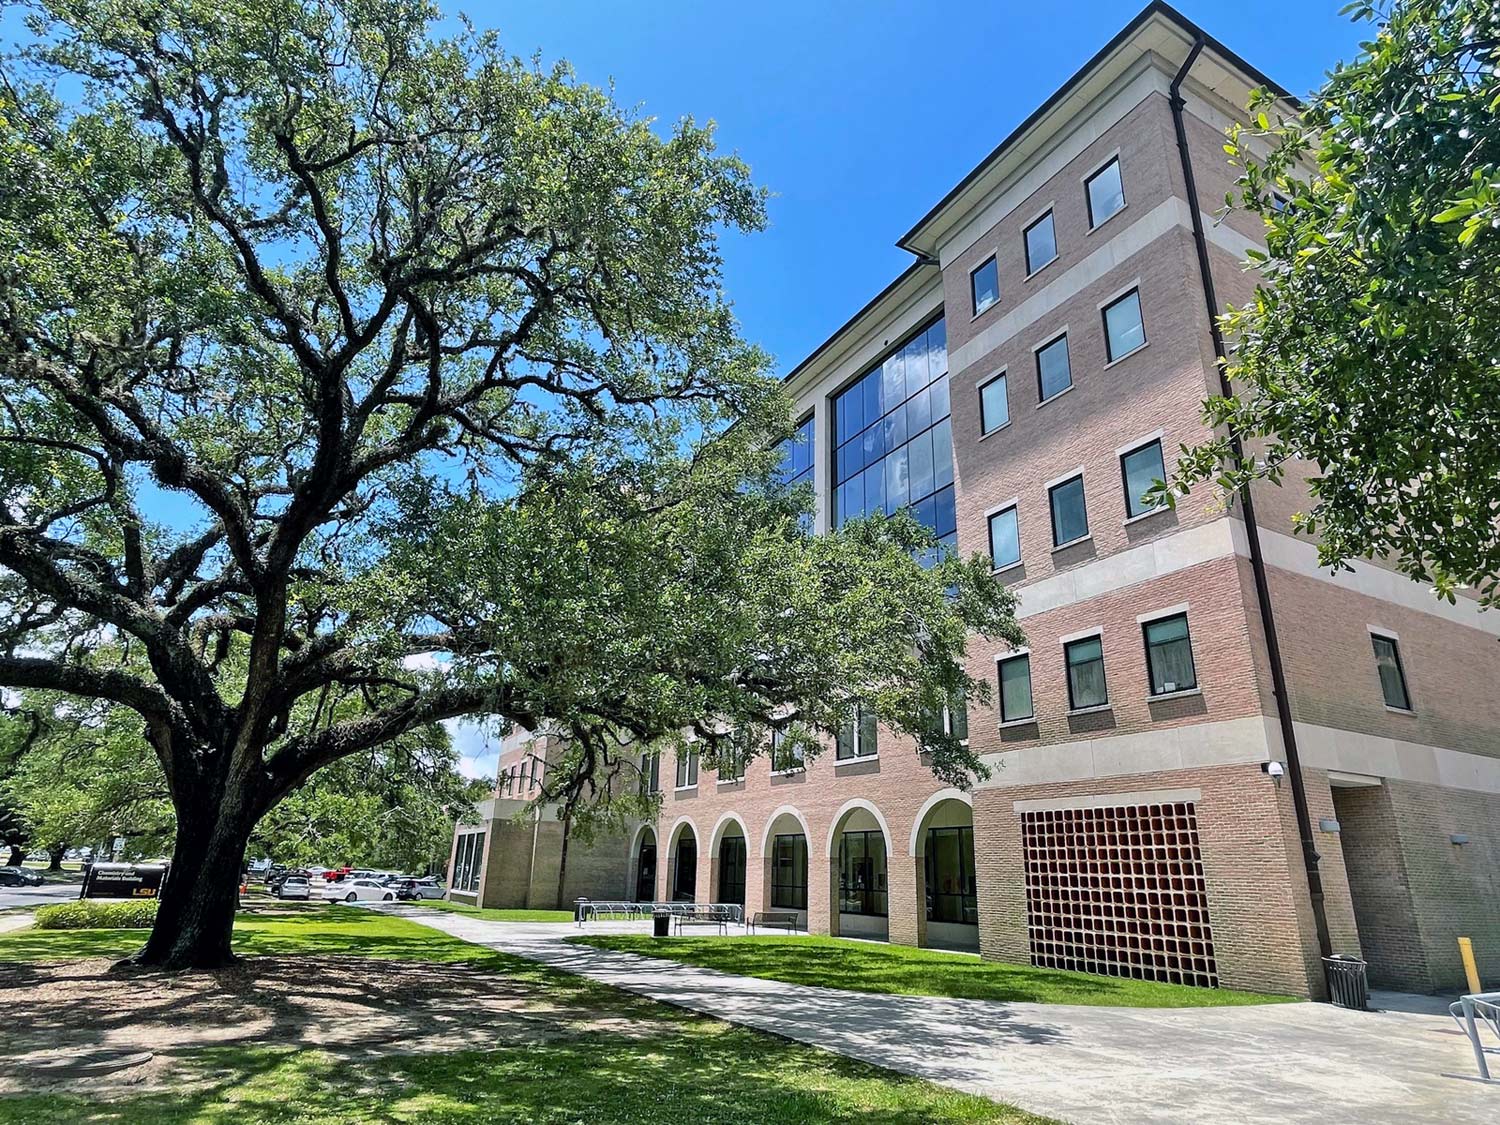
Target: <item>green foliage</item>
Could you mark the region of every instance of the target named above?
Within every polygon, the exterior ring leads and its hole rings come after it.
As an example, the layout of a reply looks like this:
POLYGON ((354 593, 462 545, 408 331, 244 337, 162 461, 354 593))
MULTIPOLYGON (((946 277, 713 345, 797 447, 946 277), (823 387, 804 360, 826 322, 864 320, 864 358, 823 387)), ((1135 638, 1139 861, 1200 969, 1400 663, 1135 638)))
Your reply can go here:
POLYGON ((1179 485, 1212 478, 1229 490, 1257 477, 1280 481, 1297 460, 1313 463, 1312 507, 1297 519, 1297 530, 1318 537, 1321 562, 1334 566, 1362 556, 1384 557, 1449 600, 1466 588, 1489 606, 1500 599, 1500 272, 1500 5, 1491 0, 1399 0, 1350 5, 1353 18, 1376 21, 1376 31, 1355 59, 1334 69, 1297 119, 1285 119, 1264 92, 1251 107, 1255 126, 1233 130, 1227 150, 1243 171, 1231 203, 1266 218, 1267 252, 1251 255, 1261 281, 1254 300, 1223 318, 1235 396, 1206 403, 1208 422, 1251 440, 1251 458, 1237 459, 1226 436, 1184 457, 1179 485))
POLYGON ((158 905, 157 899, 115 901, 91 899, 84 899, 39 907, 34 916, 35 927, 40 930, 98 930, 149 929, 155 922, 158 905))

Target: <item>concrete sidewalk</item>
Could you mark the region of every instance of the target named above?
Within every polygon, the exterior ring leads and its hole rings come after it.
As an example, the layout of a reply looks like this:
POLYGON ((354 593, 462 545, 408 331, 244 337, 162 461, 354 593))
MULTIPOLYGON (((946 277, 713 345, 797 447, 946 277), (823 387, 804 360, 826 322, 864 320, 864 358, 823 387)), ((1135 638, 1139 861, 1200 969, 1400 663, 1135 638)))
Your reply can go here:
MULTIPOLYGON (((1407 997, 1410 1010, 1357 1013, 1313 1003, 1201 1009, 1139 1009, 1044 1005, 873 994, 786 984, 566 943, 582 931, 569 924, 495 923, 430 908, 383 908, 463 939, 647 996, 1082 1125, 1203 1122, 1270 1123, 1491 1123, 1500 1109, 1500 1089, 1477 1082, 1471 1048, 1436 1002, 1407 997)), ((642 923, 597 923, 588 933, 644 932, 642 923)))

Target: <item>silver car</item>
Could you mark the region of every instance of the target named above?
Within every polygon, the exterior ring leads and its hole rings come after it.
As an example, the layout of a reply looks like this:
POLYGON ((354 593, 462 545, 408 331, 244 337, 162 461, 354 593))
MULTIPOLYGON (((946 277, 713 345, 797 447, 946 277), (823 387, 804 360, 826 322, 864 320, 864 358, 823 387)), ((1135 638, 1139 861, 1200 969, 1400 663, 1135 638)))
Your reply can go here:
POLYGON ((311 896, 311 889, 307 877, 289 877, 281 883, 276 892, 277 897, 284 899, 295 899, 308 900, 311 896))

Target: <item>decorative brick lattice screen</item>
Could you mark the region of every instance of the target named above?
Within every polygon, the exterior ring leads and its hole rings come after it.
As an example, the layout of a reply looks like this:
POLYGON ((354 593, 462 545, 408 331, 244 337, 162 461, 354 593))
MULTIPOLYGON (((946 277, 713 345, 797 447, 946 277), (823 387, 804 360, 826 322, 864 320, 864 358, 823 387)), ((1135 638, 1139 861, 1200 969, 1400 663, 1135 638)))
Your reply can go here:
POLYGON ((1034 811, 1022 813, 1029 935, 1032 960, 1036 966, 1212 987, 1218 985, 1194 803, 1172 804, 1034 811))

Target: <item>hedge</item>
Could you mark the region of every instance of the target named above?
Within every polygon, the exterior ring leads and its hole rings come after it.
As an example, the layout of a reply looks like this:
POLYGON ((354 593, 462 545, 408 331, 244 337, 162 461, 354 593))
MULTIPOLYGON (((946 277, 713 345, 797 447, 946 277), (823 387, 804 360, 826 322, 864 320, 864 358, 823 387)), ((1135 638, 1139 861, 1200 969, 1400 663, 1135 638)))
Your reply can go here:
POLYGON ((153 926, 157 911, 157 899, 116 901, 86 899, 41 907, 34 913, 35 928, 45 930, 106 929, 148 929, 153 926))

